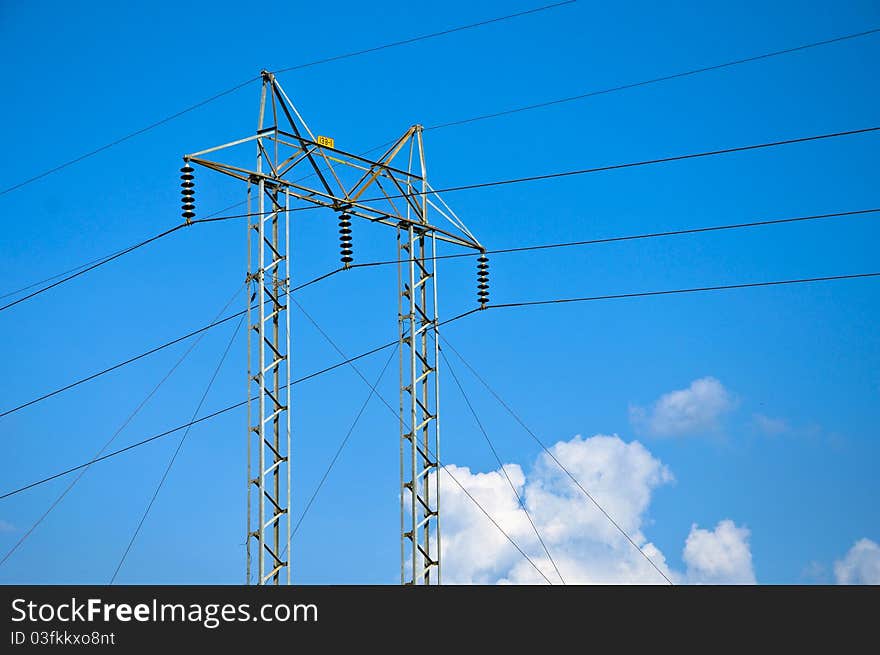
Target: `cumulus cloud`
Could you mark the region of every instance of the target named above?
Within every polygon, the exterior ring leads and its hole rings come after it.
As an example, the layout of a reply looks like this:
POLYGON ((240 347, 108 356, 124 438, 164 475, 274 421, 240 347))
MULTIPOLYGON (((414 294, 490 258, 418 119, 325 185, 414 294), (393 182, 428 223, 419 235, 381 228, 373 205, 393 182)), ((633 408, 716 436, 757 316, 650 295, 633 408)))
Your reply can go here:
POLYGON ((756 584, 749 542, 750 531, 744 527, 737 527, 731 520, 727 519, 719 522, 714 530, 701 529, 694 523, 686 540, 683 559, 687 567, 687 578, 689 582, 703 584, 756 584))
POLYGON ((875 585, 880 584, 880 545, 870 539, 864 538, 857 541, 842 559, 835 562, 834 567, 835 578, 838 584, 850 585, 863 584, 875 585))
POLYGON ((731 410, 735 403, 732 396, 718 379, 712 377, 705 377, 693 381, 688 388, 672 391, 663 395, 650 407, 630 406, 630 419, 637 428, 647 433, 659 436, 678 436, 716 430, 720 417, 731 410))
MULTIPOLYGON (((627 533, 660 570, 675 582, 754 582, 747 530, 724 520, 712 532, 694 527, 685 546, 686 571, 678 572, 669 568, 664 555, 644 534, 647 513, 654 490, 675 480, 669 469, 637 441, 627 443, 615 435, 598 435, 585 439, 580 436, 554 445, 550 451, 627 533)), ((443 540, 444 582, 456 584, 545 584, 544 579, 458 486, 462 485, 530 558, 548 579, 556 583, 560 581, 501 471, 475 472, 468 468, 450 465, 442 478, 444 507, 443 540)), ((541 454, 528 473, 518 464, 506 464, 504 468, 523 500, 566 582, 584 584, 662 583, 666 582, 545 452, 541 454)))

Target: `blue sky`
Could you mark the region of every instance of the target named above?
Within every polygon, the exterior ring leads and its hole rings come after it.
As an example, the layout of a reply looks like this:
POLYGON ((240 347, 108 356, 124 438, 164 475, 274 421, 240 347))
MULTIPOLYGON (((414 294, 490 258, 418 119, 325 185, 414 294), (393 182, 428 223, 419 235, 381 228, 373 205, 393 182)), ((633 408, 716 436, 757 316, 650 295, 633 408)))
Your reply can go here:
MULTIPOLYGON (((748 528, 755 576, 762 583, 832 582, 832 567, 858 539, 878 540, 880 361, 878 282, 870 280, 486 312, 451 325, 445 335, 549 444, 602 433, 640 442, 676 479, 654 491, 640 529, 677 570, 693 523, 708 529, 725 519, 748 528), (709 376, 727 393, 724 407, 688 434, 656 435, 630 413, 709 376), (768 434, 757 415, 774 420, 780 433, 768 434)), ((240 3, 5 3, 0 10, 2 185, 12 184, 259 73, 536 6, 537 2, 317 4, 304 9, 280 3, 260 27, 240 3)), ((872 2, 595 3, 584 2, 470 31, 281 75, 279 79, 313 128, 355 153, 394 138, 414 122, 430 125, 645 79, 877 27, 880 11, 872 2)), ((425 134, 430 178, 439 187, 615 163, 877 125, 879 36, 871 36, 737 67, 425 134)), ((867 135, 707 159, 448 195, 446 199, 485 245, 494 248, 877 207, 877 136, 867 135)), ((183 231, 0 315, 4 409, 209 322, 244 279, 244 225, 231 221, 183 231)), ((0 274, 5 292, 98 257, 177 224, 179 156, 253 132, 259 89, 254 84, 137 138, 1 198, 0 274)), ((492 301, 502 302, 877 271, 878 221, 872 216, 494 257, 492 301)), ((244 414, 237 412, 194 428, 117 582, 237 583, 244 581, 244 414)), ((306 583, 392 583, 398 574, 397 425, 381 404, 373 400, 295 541, 295 581, 306 583)), ((0 571, 0 583, 107 582, 177 441, 172 437, 94 467, 0 571)), ((182 345, 0 420, 0 492, 80 462, 96 451, 183 352, 182 345)), ((394 267, 349 272, 303 291, 298 300, 351 355, 393 339, 396 332, 394 267)), ((341 369, 296 388, 295 498, 309 495, 368 392, 352 370, 341 369)), ((229 324, 210 333, 118 439, 121 446, 188 420, 232 331, 229 324)), ((444 384, 444 460, 477 472, 497 468, 453 384, 444 384)), ((336 225, 331 215, 305 211, 293 226, 295 282, 337 267, 336 225)), ((531 469, 539 449, 458 364, 458 372, 505 461, 531 469)), ((0 502, 0 550, 6 551, 67 483, 62 479, 0 502)), ((475 294, 471 260, 443 262, 441 306, 446 317, 471 308, 475 294)), ((295 311, 295 368, 303 375, 338 360, 336 353, 295 311)), ((205 405, 208 411, 245 398, 244 345, 240 337, 205 405)), ((202 216, 243 199, 243 189, 228 179, 200 172, 197 195, 202 216)), ((365 228, 355 237, 360 261, 395 257, 392 233, 365 228)), ((372 380, 388 353, 363 360, 361 369, 372 380)), ((380 389, 396 405, 395 374, 380 389)))

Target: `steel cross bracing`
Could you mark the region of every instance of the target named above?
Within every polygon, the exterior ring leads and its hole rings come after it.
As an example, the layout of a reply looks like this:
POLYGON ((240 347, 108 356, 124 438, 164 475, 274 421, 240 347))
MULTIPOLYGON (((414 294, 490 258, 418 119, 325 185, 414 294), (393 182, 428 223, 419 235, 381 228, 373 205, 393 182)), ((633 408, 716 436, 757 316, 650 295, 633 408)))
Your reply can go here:
POLYGON ((290 339, 288 310, 290 289, 289 220, 292 200, 312 207, 327 208, 339 214, 343 266, 348 267, 352 259, 351 216, 396 229, 399 267, 398 318, 400 345, 400 442, 401 584, 439 584, 441 580, 440 522, 438 328, 438 314, 435 258, 439 241, 483 253, 485 249, 428 182, 421 125, 413 125, 376 161, 338 149, 331 138, 314 135, 273 74, 264 71, 257 134, 185 156, 184 160, 228 175, 247 183, 249 202, 249 282, 252 287, 248 384, 256 385, 255 401, 249 406, 251 435, 248 459, 248 582, 277 584, 290 581, 290 339), (256 169, 248 166, 245 158, 222 163, 205 157, 223 150, 231 156, 253 142, 257 149, 256 169))

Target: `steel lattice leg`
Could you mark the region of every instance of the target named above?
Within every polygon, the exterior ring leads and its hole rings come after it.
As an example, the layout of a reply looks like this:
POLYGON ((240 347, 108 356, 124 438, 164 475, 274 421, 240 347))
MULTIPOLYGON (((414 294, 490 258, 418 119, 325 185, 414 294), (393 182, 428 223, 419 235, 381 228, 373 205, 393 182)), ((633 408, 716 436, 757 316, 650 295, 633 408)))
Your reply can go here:
POLYGON ((249 446, 249 491, 248 510, 248 582, 254 580, 258 585, 290 583, 290 417, 289 412, 290 394, 289 263, 287 254, 289 249, 289 209, 287 196, 262 178, 257 183, 259 214, 251 226, 257 246, 249 247, 252 260, 249 276, 254 288, 257 307, 249 311, 249 347, 251 366, 256 365, 258 369, 249 371, 250 386, 249 417, 258 419, 250 428, 253 434, 250 438, 256 445, 256 459, 252 455, 253 448, 249 446), (250 539, 255 539, 257 550, 256 572, 252 571, 250 539), (255 467, 258 475, 251 477, 255 467))
POLYGON ((400 265, 405 274, 401 275, 401 310, 399 324, 402 378, 401 391, 401 432, 402 574, 403 584, 438 584, 440 579, 439 482, 438 469, 439 437, 438 416, 436 283, 433 258, 434 240, 411 224, 400 231, 398 251, 400 265))

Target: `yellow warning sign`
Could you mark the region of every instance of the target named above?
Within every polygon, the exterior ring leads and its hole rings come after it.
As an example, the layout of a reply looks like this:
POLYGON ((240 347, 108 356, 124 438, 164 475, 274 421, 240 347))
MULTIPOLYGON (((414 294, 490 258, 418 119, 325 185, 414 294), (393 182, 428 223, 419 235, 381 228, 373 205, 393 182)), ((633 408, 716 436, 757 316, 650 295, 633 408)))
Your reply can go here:
POLYGON ((324 147, 335 148, 335 143, 333 138, 319 135, 316 139, 317 144, 324 147))

